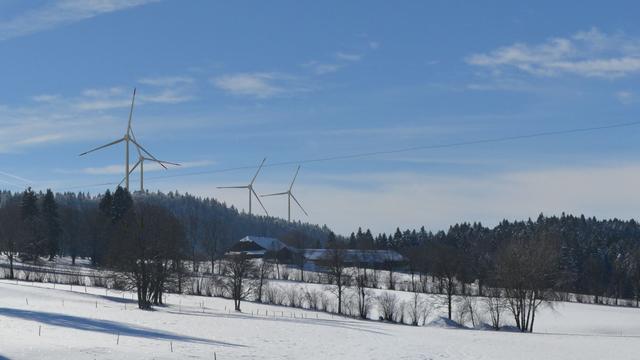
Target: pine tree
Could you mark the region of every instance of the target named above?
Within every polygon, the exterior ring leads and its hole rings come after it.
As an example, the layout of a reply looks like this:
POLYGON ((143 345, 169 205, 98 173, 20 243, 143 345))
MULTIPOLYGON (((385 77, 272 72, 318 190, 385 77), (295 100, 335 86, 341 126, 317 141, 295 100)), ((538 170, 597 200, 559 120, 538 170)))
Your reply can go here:
POLYGON ((39 210, 37 204, 37 197, 34 191, 30 187, 22 193, 21 210, 22 224, 24 228, 25 239, 25 252, 33 257, 34 262, 43 252, 41 228, 41 224, 39 216, 39 210))
POLYGON ((58 208, 52 191, 48 189, 43 199, 41 215, 44 228, 44 233, 46 250, 51 262, 60 249, 60 244, 61 228, 58 213, 58 208))
POLYGON ((117 222, 124 217, 127 212, 131 209, 133 205, 133 201, 131 195, 128 190, 118 187, 113 195, 111 217, 113 223, 117 222))

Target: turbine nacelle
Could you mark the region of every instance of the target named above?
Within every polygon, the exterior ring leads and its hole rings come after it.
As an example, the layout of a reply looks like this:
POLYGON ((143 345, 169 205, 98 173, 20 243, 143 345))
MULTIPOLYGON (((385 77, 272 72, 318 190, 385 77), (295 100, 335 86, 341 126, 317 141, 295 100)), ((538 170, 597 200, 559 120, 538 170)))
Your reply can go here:
POLYGON ((219 189, 249 189, 249 215, 253 214, 252 213, 252 199, 254 196, 268 217, 268 212, 261 201, 260 198, 254 190, 253 185, 267 158, 264 158, 261 163, 258 169, 248 185, 234 186, 228 186, 216 187, 219 189))
POLYGON ((295 200, 294 201, 307 217, 308 214, 293 194, 292 191, 293 186, 297 178, 300 168, 300 164, 297 168, 296 172, 290 185, 288 190, 284 192, 274 193, 269 194, 261 195, 261 197, 265 197, 276 196, 287 195, 288 199, 288 221, 291 222, 291 199, 295 200))
POLYGON ((123 181, 120 182, 119 187, 124 180, 127 191, 129 188, 129 176, 139 165, 141 169, 141 190, 144 191, 143 176, 143 164, 145 160, 153 161, 161 165, 165 169, 167 169, 166 164, 179 166, 179 164, 159 160, 142 146, 136 139, 132 127, 132 116, 135 102, 136 88, 134 88, 126 132, 123 137, 104 145, 95 148, 80 154, 80 157, 96 151, 125 142, 125 175, 123 181), (130 153, 129 155, 130 142, 135 146, 138 153, 138 161, 131 170, 130 167, 130 153))

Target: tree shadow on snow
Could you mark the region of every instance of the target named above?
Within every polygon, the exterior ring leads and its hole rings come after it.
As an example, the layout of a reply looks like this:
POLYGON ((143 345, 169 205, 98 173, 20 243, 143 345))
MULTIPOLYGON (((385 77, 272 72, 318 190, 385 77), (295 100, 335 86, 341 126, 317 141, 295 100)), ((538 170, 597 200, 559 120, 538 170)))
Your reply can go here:
MULTIPOLYGON (((178 334, 107 320, 91 319, 82 317, 53 313, 34 311, 16 309, 0 308, 0 316, 3 316, 38 322, 48 325, 69 328, 78 330, 98 332, 112 334, 119 334, 123 336, 146 338, 158 340, 177 341, 206 344, 225 346, 244 347, 244 345, 230 343, 194 337, 185 336, 178 334)), ((0 360, 4 359, 0 355, 0 360)))

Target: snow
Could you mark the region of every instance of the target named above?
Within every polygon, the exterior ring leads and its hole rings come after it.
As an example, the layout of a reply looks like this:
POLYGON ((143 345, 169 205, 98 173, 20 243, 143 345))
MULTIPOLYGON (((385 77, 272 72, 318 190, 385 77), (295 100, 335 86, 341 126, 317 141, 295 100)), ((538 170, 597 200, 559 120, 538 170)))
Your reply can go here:
POLYGON ((227 299, 181 295, 167 295, 167 305, 152 311, 139 311, 130 293, 104 289, 75 286, 46 284, 0 280, 0 359, 199 359, 219 359, 451 359, 637 359, 640 346, 640 309, 570 303, 558 303, 543 310, 536 319, 536 334, 484 330, 456 329, 431 326, 416 327, 391 324, 377 321, 364 321, 310 311, 243 302, 243 313, 230 312, 233 302, 227 299))

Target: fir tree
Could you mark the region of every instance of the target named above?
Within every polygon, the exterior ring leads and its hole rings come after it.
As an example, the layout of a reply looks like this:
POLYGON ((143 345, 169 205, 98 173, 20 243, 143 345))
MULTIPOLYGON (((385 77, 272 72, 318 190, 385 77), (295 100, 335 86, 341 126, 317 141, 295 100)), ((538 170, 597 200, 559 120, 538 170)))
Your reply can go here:
POLYGON ((58 213, 58 208, 52 191, 48 189, 43 199, 41 215, 43 224, 46 250, 51 262, 60 249, 60 244, 61 228, 58 213))

